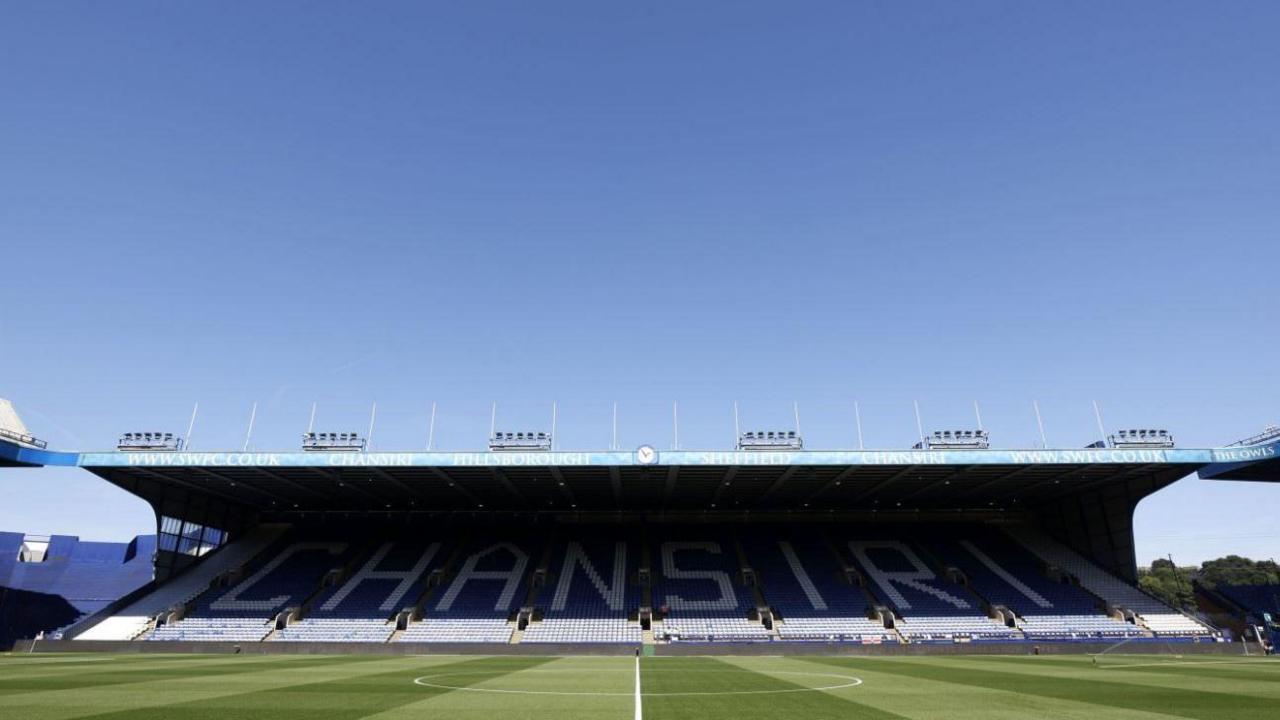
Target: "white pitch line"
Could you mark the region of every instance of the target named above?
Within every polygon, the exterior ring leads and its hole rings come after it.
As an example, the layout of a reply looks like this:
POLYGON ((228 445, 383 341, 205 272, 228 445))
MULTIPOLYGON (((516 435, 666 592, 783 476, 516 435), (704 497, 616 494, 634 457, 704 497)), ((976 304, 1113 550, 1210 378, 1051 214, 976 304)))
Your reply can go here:
POLYGON ((634 720, 643 720, 642 709, 642 699, 639 656, 638 653, 635 658, 635 676, 634 699, 635 706, 634 715, 634 720))

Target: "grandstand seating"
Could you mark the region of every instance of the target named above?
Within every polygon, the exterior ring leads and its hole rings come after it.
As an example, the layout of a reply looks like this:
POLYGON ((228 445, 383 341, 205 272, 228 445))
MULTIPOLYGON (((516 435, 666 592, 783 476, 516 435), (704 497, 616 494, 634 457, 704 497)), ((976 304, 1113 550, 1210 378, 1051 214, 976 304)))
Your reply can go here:
POLYGON ((512 628, 509 621, 501 618, 493 617, 487 618, 430 618, 414 623, 397 639, 401 642, 459 643, 508 643, 512 635, 512 628))
POLYGON ((839 559, 821 539, 811 534, 780 531, 753 534, 743 542, 752 567, 761 585, 763 595, 774 615, 775 626, 780 640, 877 642, 895 641, 897 636, 885 628, 882 621, 869 619, 867 600, 860 589, 842 577, 839 559))
POLYGON ((1206 624, 1176 611, 1130 584, 1110 574, 1069 548, 1034 530, 1023 527, 1010 532, 1016 539, 1037 555, 1077 579, 1080 585, 1110 605, 1136 614, 1154 635, 1167 638, 1186 637, 1210 637, 1216 634, 1206 624))
POLYGON ((274 628, 269 623, 283 610, 300 606, 319 586, 322 579, 328 572, 350 560, 352 556, 351 544, 343 540, 325 539, 302 532, 291 532, 286 534, 245 568, 242 576, 227 587, 213 588, 194 599, 192 607, 181 620, 157 628, 147 636, 147 640, 261 640, 274 628))
POLYGON ((1022 639, 1023 635, 1018 630, 1007 627, 990 618, 965 616, 916 616, 912 618, 898 620, 895 626, 900 634, 912 642, 951 642, 958 639, 1007 641, 1022 639))
MULTIPOLYGON (((900 539, 850 539, 845 544, 853 558, 855 565, 868 581, 868 589, 892 609, 897 617, 895 628, 901 636, 912 642, 936 642, 962 640, 1017 640, 1023 637, 1020 631, 1008 627, 989 617, 980 600, 963 586, 939 575, 930 565, 922 549, 900 539)), ((902 538, 909 537, 906 530, 896 530, 890 537, 902 538)))
POLYGON ((549 580, 536 597, 535 606, 541 613, 541 619, 530 624, 523 634, 521 643, 640 643, 642 634, 638 621, 628 620, 639 607, 639 591, 630 581, 638 566, 635 545, 620 537, 590 537, 585 533, 577 533, 573 539, 556 543, 552 551, 552 562, 549 580))
POLYGON ((274 627, 270 620, 258 618, 214 617, 215 618, 194 617, 156 628, 145 639, 152 641, 221 641, 254 642, 263 640, 274 627))
POLYGON ((447 580, 434 589, 422 620, 412 623, 398 639, 402 642, 508 642, 511 636, 513 616, 521 607, 528 593, 528 580, 536 548, 541 548, 541 543, 533 539, 512 539, 496 540, 490 537, 476 540, 461 553, 447 580))
POLYGON ((271 637, 271 641, 289 642, 386 642, 395 629, 395 624, 386 620, 351 618, 307 618, 290 624, 271 637))
POLYGON ((1019 626, 1028 639, 1049 640, 1117 639, 1143 637, 1147 634, 1134 625, 1114 619, 1108 616, 1096 615, 1064 615, 1026 616, 1019 619, 1019 626))
POLYGON ((727 537, 711 539, 716 533, 689 531, 679 539, 668 539, 657 544, 654 556, 660 564, 653 574, 653 603, 663 617, 661 632, 664 637, 686 641, 761 641, 770 639, 768 631, 758 620, 747 619, 749 612, 756 607, 750 590, 737 577, 741 568, 736 557, 736 545, 727 537))
POLYGON ((212 640, 245 642, 600 643, 639 644, 644 636, 638 618, 646 591, 637 580, 647 557, 656 640, 679 642, 941 642, 1106 640, 1142 637, 1195 638, 1212 636, 1212 629, 1165 606, 1050 540, 1033 534, 1017 542, 1000 531, 973 524, 944 525, 804 528, 782 525, 651 527, 649 551, 625 530, 595 527, 563 528, 544 537, 514 532, 428 533, 408 527, 401 538, 380 528, 258 529, 244 535, 81 637, 137 636, 152 618, 176 609, 175 620, 140 635, 147 640, 212 640), (1112 607, 1138 614, 1136 623, 1114 619, 1103 605, 1112 607), (1048 564, 1063 570, 1064 580, 1051 579, 1048 564))
POLYGON ((972 590, 992 605, 1001 606, 1015 613, 1019 619, 1018 626, 1029 639, 1072 639, 1134 637, 1144 635, 1136 626, 1108 617, 1097 599, 1069 583, 1051 580, 1043 571, 1042 562, 1005 536, 976 527, 955 528, 950 537, 931 541, 928 546, 943 563, 964 573, 972 590))
POLYGON ((1247 612, 1252 616, 1252 621, 1259 624, 1262 620, 1263 613, 1268 613, 1275 617, 1280 618, 1280 585, 1239 585, 1233 586, 1221 585, 1215 588, 1221 594, 1247 612))
POLYGON ((217 549, 185 572, 170 580, 106 618, 89 627, 74 637, 81 640, 131 640, 142 634, 157 615, 185 605, 207 590, 215 578, 242 567, 278 540, 288 527, 282 525, 264 524, 255 528, 242 537, 217 549))
POLYGON ((621 618, 562 618, 539 622, 531 625, 523 634, 522 643, 610 643, 639 644, 642 640, 642 633, 639 623, 621 618))
POLYGON ((417 540, 386 540, 355 563, 353 572, 312 599, 303 619, 291 622, 272 637, 272 641, 386 642, 395 629, 394 615, 414 603, 424 590, 428 574, 443 563, 443 543, 417 540))

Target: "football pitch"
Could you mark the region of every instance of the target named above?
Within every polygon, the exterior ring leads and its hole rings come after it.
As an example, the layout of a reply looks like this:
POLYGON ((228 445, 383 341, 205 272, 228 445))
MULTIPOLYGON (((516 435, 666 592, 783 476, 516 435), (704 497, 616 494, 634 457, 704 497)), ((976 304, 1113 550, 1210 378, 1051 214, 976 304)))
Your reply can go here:
POLYGON ((0 718, 18 720, 207 718, 211 720, 287 719, 432 718, 503 720, 509 718, 625 718, 785 719, 856 718, 1185 718, 1261 720, 1280 716, 1280 662, 1263 658, 1184 656, 1105 655, 1096 664, 1087 656, 846 657, 573 657, 379 656, 84 654, 16 654, 0 655, 0 718))

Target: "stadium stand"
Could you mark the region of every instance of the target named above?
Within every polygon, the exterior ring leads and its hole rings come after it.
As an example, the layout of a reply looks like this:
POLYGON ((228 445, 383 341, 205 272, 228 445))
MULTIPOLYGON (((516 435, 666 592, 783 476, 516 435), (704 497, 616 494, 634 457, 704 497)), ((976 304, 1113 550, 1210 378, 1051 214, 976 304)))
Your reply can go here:
POLYGON ((639 644, 643 636, 638 619, 639 593, 632 581, 638 570, 636 546, 623 536, 599 535, 591 536, 583 532, 574 532, 571 539, 558 542, 552 551, 554 573, 548 574, 535 602, 535 620, 524 631, 521 643, 620 643, 639 644))
POLYGON ((587 644, 780 642, 867 643, 1061 642, 1123 639, 1217 641, 1223 638, 1206 619, 1169 608, 1134 585, 1133 509, 1138 501, 1195 473, 1213 480, 1267 480, 1280 468, 1280 443, 1272 432, 1233 447, 1170 449, 1167 432, 1122 434, 1082 449, 994 449, 979 431, 940 432, 911 449, 807 450, 797 431, 748 434, 722 450, 552 450, 549 436, 501 437, 484 452, 370 452, 363 437, 307 439, 304 452, 190 451, 166 435, 121 443, 114 452, 52 451, 28 435, 5 402, 0 407, 0 468, 76 467, 148 503, 156 512, 158 534, 121 553, 53 538, 42 544, 0 534, 0 614, 9 637, 30 627, 77 640, 270 642, 587 644))
POLYGON ((351 543, 342 540, 318 539, 324 535, 292 531, 275 543, 272 548, 245 568, 243 575, 224 587, 212 589, 196 598, 191 609, 180 619, 157 627, 147 638, 154 641, 173 640, 225 640, 248 641, 262 640, 275 629, 278 614, 287 609, 299 607, 319 586, 325 575, 352 560, 351 543))
POLYGON ((1218 585, 1216 591, 1248 613, 1252 621, 1256 624, 1262 621, 1264 614, 1269 614, 1274 618, 1280 618, 1280 585, 1218 585))
POLYGON ((771 635, 758 619, 749 617, 757 608, 752 593, 739 576, 743 568, 735 560, 736 544, 724 537, 709 539, 724 532, 704 529, 697 531, 669 531, 667 539, 656 546, 659 569, 653 575, 653 602, 661 619, 660 636, 677 641, 720 641, 724 642, 767 641, 771 635))
POLYGON ((0 609, 9 618, 0 629, 0 647, 8 647, 8 641, 41 633, 56 638, 80 619, 102 610, 116 600, 151 581, 156 540, 154 535, 136 537, 128 543, 85 542, 74 536, 35 536, 6 532, 0 534, 0 609))
POLYGON ((649 547, 623 529, 566 527, 545 535, 476 529, 426 531, 411 526, 397 534, 374 528, 260 526, 208 555, 204 561, 82 633, 79 638, 257 642, 638 644, 644 640, 641 615, 653 607, 653 638, 659 642, 763 642, 928 643, 1110 640, 1149 637, 1176 639, 1212 637, 1213 629, 1174 611, 1051 540, 1026 530, 1016 540, 988 526, 973 523, 923 526, 838 526, 763 525, 651 526, 649 547))
POLYGON ((395 616, 422 594, 429 572, 442 563, 442 542, 405 539, 384 541, 359 560, 353 573, 332 584, 303 608, 303 618, 290 622, 270 639, 274 641, 297 642, 386 642, 396 629, 395 616))
POLYGON ((204 557, 201 562, 109 616, 95 622, 74 638, 81 640, 132 640, 151 628, 158 617, 183 607, 208 590, 215 580, 242 567, 277 541, 289 526, 278 524, 264 524, 255 528, 237 541, 224 546, 204 557))
POLYGON ((403 642, 461 643, 466 642, 510 642, 516 616, 527 596, 531 563, 539 544, 535 539, 526 538, 498 540, 483 538, 476 540, 464 549, 446 581, 434 589, 423 618, 411 624, 396 640, 403 642))
POLYGON ((1011 529, 1011 535, 1038 556, 1076 579, 1080 586, 1103 600, 1108 606, 1122 613, 1127 611, 1156 636, 1168 639, 1184 638, 1193 639, 1214 637, 1217 633, 1207 625, 1187 615, 1178 612, 1119 578, 1110 574, 1072 550, 1045 535, 1027 527, 1011 529))
MULTIPOLYGON (((1022 634, 1015 628, 1010 628, 990 617, 983 609, 980 600, 968 592, 964 586, 939 576, 926 561, 920 550, 902 539, 851 539, 846 544, 855 565, 868 581, 868 587, 897 617, 893 625, 900 635, 912 642, 936 642, 1010 640, 1022 639, 1022 634)), ((905 530, 892 530, 893 536, 904 537, 905 530)))
POLYGON ((884 627, 883 620, 869 618, 871 610, 865 595, 843 575, 838 556, 815 534, 804 532, 789 532, 782 528, 776 533, 763 534, 754 532, 746 542, 747 552, 771 612, 779 639, 791 641, 845 641, 875 643, 897 641, 897 635, 884 627))
POLYGON ((1004 608, 1016 614, 1018 626, 1028 639, 1072 639, 1141 637, 1146 634, 1133 625, 1107 616, 1096 598, 1065 581, 1055 581, 1045 574, 1042 562, 1005 536, 979 527, 952 528, 950 536, 929 542, 929 547, 946 566, 960 571, 967 580, 970 588, 991 606, 1004 608))

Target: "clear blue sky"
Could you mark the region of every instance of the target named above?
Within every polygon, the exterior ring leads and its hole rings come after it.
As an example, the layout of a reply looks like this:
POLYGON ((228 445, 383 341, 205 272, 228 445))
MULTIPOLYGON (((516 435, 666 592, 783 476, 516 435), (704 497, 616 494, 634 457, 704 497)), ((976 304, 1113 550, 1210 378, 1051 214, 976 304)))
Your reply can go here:
MULTIPOLYGON (((431 400, 439 401, 438 445, 448 450, 482 446, 494 398, 508 427, 544 427, 556 399, 563 447, 607 446, 611 402, 620 402, 623 444, 670 444, 670 401, 680 400, 682 446, 726 447, 734 399, 752 426, 784 426, 797 400, 811 447, 853 444, 852 400, 860 399, 870 445, 905 448, 915 439, 911 402, 919 398, 927 427, 966 426, 977 398, 997 445, 1030 447, 1037 439, 1031 400, 1041 401, 1051 444, 1078 448, 1096 437, 1089 400, 1100 399, 1108 426, 1168 426, 1185 446, 1226 443, 1280 419, 1275 308, 1280 239, 1280 4, 1272 2, 846 3, 239 3, 7 3, 0 14, 0 397, 12 398, 33 430, 61 449, 106 448, 125 429, 184 429, 193 401, 201 402, 194 448, 238 447, 253 401, 260 401, 256 448, 294 448, 315 399, 320 429, 363 428, 371 400, 380 404, 376 448, 421 447, 431 400)), ((1280 555, 1279 487, 1189 480, 1146 501, 1138 511, 1139 556, 1194 561, 1228 552, 1280 555)), ((109 540, 154 530, 148 508, 84 472, 1 472, 0 528, 109 540)))

